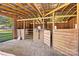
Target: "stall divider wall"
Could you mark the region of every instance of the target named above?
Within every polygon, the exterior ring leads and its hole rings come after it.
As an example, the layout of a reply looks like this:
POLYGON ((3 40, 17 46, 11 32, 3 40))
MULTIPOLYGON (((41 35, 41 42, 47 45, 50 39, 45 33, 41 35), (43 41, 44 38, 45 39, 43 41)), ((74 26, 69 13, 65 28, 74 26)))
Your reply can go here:
POLYGON ((77 55, 78 55, 78 33, 77 35, 78 31, 77 29, 56 29, 58 30, 54 30, 53 35, 53 49, 65 55, 74 55, 72 56, 77 55))

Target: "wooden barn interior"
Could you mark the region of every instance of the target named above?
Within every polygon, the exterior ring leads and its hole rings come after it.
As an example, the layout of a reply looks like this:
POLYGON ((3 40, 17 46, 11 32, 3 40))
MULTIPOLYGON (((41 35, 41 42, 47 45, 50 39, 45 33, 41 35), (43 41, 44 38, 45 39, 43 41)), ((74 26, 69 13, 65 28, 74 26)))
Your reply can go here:
MULTIPOLYGON (((18 41, 17 42, 18 45, 25 44, 22 46, 29 46, 29 45, 28 41, 35 42, 35 43, 34 47, 39 46, 43 47, 45 45, 41 45, 42 43, 45 44, 48 47, 46 48, 44 47, 44 51, 45 50, 48 48, 50 49, 52 53, 47 52, 47 51, 43 53, 44 52, 40 50, 43 48, 37 47, 39 49, 37 49, 33 52, 36 54, 32 54, 33 51, 31 50, 31 53, 30 50, 31 48, 29 48, 29 52, 27 48, 24 48, 24 50, 20 51, 18 49, 20 49, 23 47, 19 48, 17 45, 18 48, 16 51, 16 49, 11 50, 15 52, 11 52, 9 49, 6 48, 5 50, 0 48, 1 51, 2 49, 2 51, 16 55, 41 55, 58 56, 62 55, 61 56, 65 55, 66 56, 78 56, 79 54, 79 4, 77 3, 1 3, 0 6, 0 15, 1 15, 13 18, 13 20, 12 20, 14 24, 13 33, 13 40, 15 41, 11 41, 10 45, 11 44, 17 44, 14 42, 18 41), (40 42, 41 42, 41 43, 37 43, 40 42), (10 51, 6 51, 8 50, 10 51), (20 53, 21 52, 23 53, 20 53), (29 54, 26 54, 27 53, 29 54)), ((9 42, 5 43, 4 42, 4 46, 8 44, 9 46, 9 42)), ((33 47, 33 45, 31 46, 33 47)))

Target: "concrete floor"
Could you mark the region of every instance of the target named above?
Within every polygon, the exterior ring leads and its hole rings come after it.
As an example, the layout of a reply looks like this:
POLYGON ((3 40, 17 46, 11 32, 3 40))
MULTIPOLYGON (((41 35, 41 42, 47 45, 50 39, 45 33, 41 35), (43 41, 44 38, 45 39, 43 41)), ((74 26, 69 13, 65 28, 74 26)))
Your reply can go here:
POLYGON ((1 51, 13 54, 17 56, 52 56, 57 55, 55 56, 60 55, 62 55, 57 53, 58 52, 53 51, 53 49, 48 47, 47 45, 42 42, 38 41, 35 42, 31 40, 10 40, 12 41, 8 41, 6 42, 0 43, 0 51, 1 51))

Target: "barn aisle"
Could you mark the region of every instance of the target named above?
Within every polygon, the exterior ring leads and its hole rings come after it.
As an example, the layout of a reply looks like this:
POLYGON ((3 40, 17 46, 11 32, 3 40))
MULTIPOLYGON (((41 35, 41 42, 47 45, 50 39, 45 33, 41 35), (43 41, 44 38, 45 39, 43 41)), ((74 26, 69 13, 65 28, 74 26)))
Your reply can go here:
MULTIPOLYGON (((7 53, 10 53, 16 55, 16 56, 53 56, 53 55, 56 55, 56 56, 59 55, 59 54, 56 53, 55 51, 53 53, 53 50, 46 45, 43 42, 40 42, 41 41, 33 42, 32 40, 11 40, 11 41, 8 41, 3 43, 0 43, 0 51, 2 51, 7 53), (55 52, 55 53, 54 53, 55 52)), ((61 54, 60 55, 61 55, 61 54)))

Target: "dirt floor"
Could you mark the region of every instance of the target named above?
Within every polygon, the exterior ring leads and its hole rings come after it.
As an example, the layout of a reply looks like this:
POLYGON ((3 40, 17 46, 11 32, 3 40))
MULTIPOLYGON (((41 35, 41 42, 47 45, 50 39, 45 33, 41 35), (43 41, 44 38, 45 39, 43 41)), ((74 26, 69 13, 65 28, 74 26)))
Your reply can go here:
POLYGON ((60 55, 62 55, 54 51, 53 50, 53 49, 49 47, 45 44, 43 42, 37 41, 35 42, 31 40, 11 40, 6 42, 0 43, 0 51, 1 51, 13 54, 17 56, 52 56, 57 55, 55 56, 60 55))

